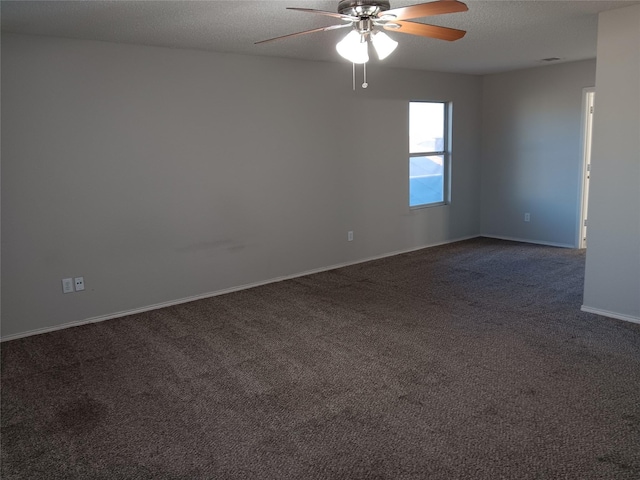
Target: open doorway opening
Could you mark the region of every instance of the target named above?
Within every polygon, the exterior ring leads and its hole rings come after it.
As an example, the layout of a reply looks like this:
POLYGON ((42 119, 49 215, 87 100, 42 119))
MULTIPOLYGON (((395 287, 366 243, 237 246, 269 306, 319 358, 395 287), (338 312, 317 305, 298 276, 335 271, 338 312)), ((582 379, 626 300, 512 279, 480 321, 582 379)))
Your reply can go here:
POLYGON ((579 238, 577 243, 579 248, 583 249, 587 247, 588 208, 589 188, 591 169, 591 157, 592 135, 594 108, 595 88, 584 88, 583 93, 583 146, 582 150, 583 154, 583 160, 581 172, 581 183, 582 187, 581 192, 579 225, 578 232, 579 238))

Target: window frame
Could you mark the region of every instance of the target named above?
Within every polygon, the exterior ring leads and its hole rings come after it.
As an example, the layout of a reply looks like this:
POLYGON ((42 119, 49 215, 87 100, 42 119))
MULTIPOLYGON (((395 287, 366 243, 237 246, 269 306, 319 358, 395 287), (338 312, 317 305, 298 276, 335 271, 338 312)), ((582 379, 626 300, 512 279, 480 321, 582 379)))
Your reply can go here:
MULTIPOLYGON (((407 177, 408 181, 408 205, 411 210, 449 205, 451 201, 450 167, 451 165, 451 131, 452 101, 423 100, 410 100, 408 106, 408 112, 410 112, 410 105, 413 103, 426 103, 439 104, 443 105, 444 112, 443 125, 443 151, 411 152, 410 144, 410 135, 408 135, 408 147, 409 154, 408 158, 409 174, 407 177), (424 157, 426 156, 442 156, 443 160, 443 197, 442 201, 415 205, 411 205, 411 187, 410 164, 411 158, 418 157, 424 157)), ((408 124, 411 129, 411 119, 409 113, 408 124)))

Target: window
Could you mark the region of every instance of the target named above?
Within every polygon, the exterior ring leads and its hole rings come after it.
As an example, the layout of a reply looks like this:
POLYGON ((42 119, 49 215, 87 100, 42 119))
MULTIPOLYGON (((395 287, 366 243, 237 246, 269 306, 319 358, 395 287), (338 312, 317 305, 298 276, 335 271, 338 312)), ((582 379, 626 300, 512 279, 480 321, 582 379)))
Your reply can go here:
POLYGON ((447 150, 448 143, 447 128, 448 123, 447 104, 442 102, 410 102, 409 107, 409 207, 445 204, 448 197, 448 160, 449 156, 447 150))

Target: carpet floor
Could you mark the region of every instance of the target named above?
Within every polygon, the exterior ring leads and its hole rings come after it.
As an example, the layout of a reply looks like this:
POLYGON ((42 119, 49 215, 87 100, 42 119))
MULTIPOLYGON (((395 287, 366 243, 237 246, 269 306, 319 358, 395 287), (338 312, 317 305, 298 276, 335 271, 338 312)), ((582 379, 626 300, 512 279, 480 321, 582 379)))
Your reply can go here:
POLYGON ((150 312, 7 342, 2 345, 1 450, 2 479, 492 479, 640 479, 640 326, 581 312, 585 252, 480 238, 378 260, 150 312))

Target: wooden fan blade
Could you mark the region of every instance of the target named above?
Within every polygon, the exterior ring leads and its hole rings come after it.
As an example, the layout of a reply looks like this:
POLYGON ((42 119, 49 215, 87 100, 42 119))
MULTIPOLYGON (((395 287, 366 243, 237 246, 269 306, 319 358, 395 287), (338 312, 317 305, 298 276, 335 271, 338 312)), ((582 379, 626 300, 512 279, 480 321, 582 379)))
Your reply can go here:
POLYGON ((332 17, 341 19, 353 22, 358 20, 358 18, 351 16, 338 13, 331 12, 312 9, 307 8, 287 7, 287 9, 309 13, 319 14, 332 17))
POLYGON ((383 26, 386 30, 409 34, 433 38, 450 41, 454 41, 464 37, 466 31, 445 27, 437 26, 414 22, 406 21, 393 21, 393 22, 383 26), (399 25, 401 28, 394 28, 394 25, 399 25))
POLYGON ((256 42, 253 44, 260 44, 274 41, 286 38, 318 32, 326 31, 348 27, 352 27, 352 24, 338 24, 340 25, 335 25, 313 29, 305 31, 295 33, 281 36, 269 39, 256 42))
POLYGON ((411 19, 443 14, 468 11, 468 7, 463 3, 456 0, 440 0, 432 2, 420 4, 383 11, 378 14, 378 18, 390 19, 390 21, 411 19))

